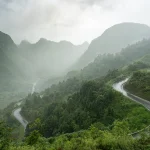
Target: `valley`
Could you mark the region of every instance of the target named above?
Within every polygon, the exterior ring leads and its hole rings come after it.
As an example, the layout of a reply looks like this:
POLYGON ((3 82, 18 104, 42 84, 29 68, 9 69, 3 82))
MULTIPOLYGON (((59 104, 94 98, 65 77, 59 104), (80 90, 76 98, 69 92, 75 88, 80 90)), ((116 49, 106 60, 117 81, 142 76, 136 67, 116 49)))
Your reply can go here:
POLYGON ((4 92, 11 93, 23 93, 22 97, 15 98, 4 106, 0 113, 0 132, 3 136, 3 140, 0 139, 0 149, 4 148, 10 150, 73 150, 77 149, 82 150, 108 150, 112 149, 117 150, 148 150, 150 137, 146 128, 150 125, 150 107, 149 96, 150 92, 149 87, 150 75, 149 71, 150 67, 149 63, 150 47, 150 29, 147 25, 132 23, 122 23, 111 27, 104 32, 101 36, 93 40, 90 45, 86 42, 80 45, 75 45, 67 41, 55 42, 41 38, 37 43, 31 43, 27 41, 23 41, 17 46, 8 35, 0 32, 0 39, 4 39, 1 44, 0 51, 2 55, 1 64, 2 68, 0 78, 0 94, 4 92), (147 132, 139 132, 144 130, 145 128, 147 132), (138 139, 133 137, 138 135, 138 139))
MULTIPOLYGON (((22 108, 20 107, 22 103, 22 101, 18 102, 15 104, 15 105, 20 108, 16 108, 13 112, 13 114, 17 121, 21 122, 19 123, 24 127, 24 131, 25 130, 28 123, 28 122, 20 113, 22 108)), ((31 94, 33 94, 35 92, 36 86, 39 80, 37 80, 34 84, 33 82, 32 91, 31 89, 31 94)))

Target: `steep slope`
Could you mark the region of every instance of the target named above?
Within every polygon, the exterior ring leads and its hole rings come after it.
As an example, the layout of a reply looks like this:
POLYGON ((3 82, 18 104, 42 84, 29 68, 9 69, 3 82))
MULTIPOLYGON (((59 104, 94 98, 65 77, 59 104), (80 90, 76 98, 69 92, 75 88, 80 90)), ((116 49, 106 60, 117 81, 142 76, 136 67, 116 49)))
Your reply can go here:
POLYGON ((77 63, 74 68, 76 69, 80 69, 87 65, 89 63, 93 61, 95 57, 99 55, 100 54, 106 54, 111 53, 113 54, 118 52, 122 50, 121 49, 125 47, 129 44, 132 44, 144 38, 146 38, 150 37, 150 27, 149 27, 146 25, 135 23, 121 23, 123 24, 118 24, 113 26, 108 29, 99 37, 94 40, 93 40, 88 49, 81 57, 77 63))
POLYGON ((101 76, 105 76, 110 70, 122 68, 124 66, 128 65, 133 62, 139 60, 141 61, 141 57, 148 55, 150 55, 150 39, 146 40, 143 40, 141 41, 126 47, 127 48, 122 49, 122 50, 120 53, 116 54, 107 54, 97 56, 95 60, 91 63, 85 67, 81 70, 81 77, 84 78, 89 79, 93 79, 101 76))
POLYGON ((49 78, 57 75, 66 71, 84 52, 87 48, 88 47, 88 43, 84 43, 81 45, 76 46, 71 43, 66 41, 62 41, 58 43, 46 40, 47 39, 40 39, 37 43, 33 44, 28 43, 30 42, 24 41, 18 46, 14 43, 10 36, 2 32, 0 32, 0 68, 1 72, 0 77, 0 91, 17 91, 19 90, 24 91, 24 89, 21 85, 27 84, 26 90, 27 88, 28 90, 30 84, 39 78, 49 78))
POLYGON ((28 82, 28 77, 26 73, 25 75, 24 68, 24 67, 27 62, 27 61, 22 58, 18 53, 18 48, 13 41, 10 36, 2 32, 0 32, 0 109, 2 109, 12 102, 22 99, 30 90, 31 86, 31 82, 28 82))
MULTIPOLYGON (((146 55, 146 54, 150 54, 150 40, 143 40, 127 47, 119 53, 115 55, 111 54, 98 56, 95 61, 83 69, 77 76, 52 86, 39 94, 35 93, 34 95, 28 96, 22 110, 22 114, 31 121, 36 120, 36 118, 42 118, 42 134, 44 131, 44 136, 52 136, 58 133, 64 133, 73 132, 82 129, 86 129, 88 123, 91 124, 92 119, 98 117, 103 124, 105 124, 107 119, 112 122, 113 117, 117 115, 111 110, 106 111, 106 107, 111 105, 114 110, 117 110, 110 104, 116 99, 112 96, 108 96, 109 92, 112 94, 109 89, 110 80, 118 80, 123 78, 128 75, 134 71, 131 66, 132 65, 134 69, 144 69, 150 67, 142 63, 137 63, 131 64, 133 62, 146 55), (104 116, 107 116, 103 113, 106 112, 109 114, 107 118, 104 118, 104 122, 102 122, 104 116), (94 82, 85 82, 94 78, 94 82), (130 65, 130 66, 123 70, 122 67, 130 65), (101 101, 101 99, 105 98, 106 95, 106 100, 101 101), (104 112, 101 111, 105 107, 104 112), (98 114, 95 114, 96 109, 98 114), (81 121, 87 122, 85 124, 81 121), (98 93, 100 95, 97 97, 98 93), (113 114, 114 116, 109 116, 113 114), (39 110, 39 113, 36 111, 39 110), (88 118, 91 116, 91 119, 88 118), (103 85, 107 85, 106 87, 103 85), (102 107, 104 103, 104 107, 102 107), (58 116, 54 114, 58 114, 58 116), (100 85, 97 84, 100 83, 100 85)), ((121 107, 118 105, 117 109, 121 107)), ((123 110, 124 115, 125 110, 123 110)), ((28 131, 33 131, 29 129, 28 131)), ((118 102, 115 104, 119 104, 118 102)), ((117 114, 121 114, 120 112, 117 114)), ((117 99, 120 100, 120 98, 117 99)))
POLYGON ((146 55, 140 59, 138 60, 146 64, 150 65, 150 54, 148 55, 146 55))
MULTIPOLYGON (((31 91, 32 84, 40 78, 41 78, 40 83, 43 83, 45 80, 57 75, 62 72, 67 70, 69 66, 75 62, 84 52, 87 48, 88 47, 88 43, 84 43, 83 45, 76 46, 69 42, 63 41, 58 43, 45 40, 46 39, 40 39, 37 43, 33 44, 28 43, 30 42, 24 41, 18 46, 14 43, 10 36, 2 32, 0 32, 0 104, 1 108, 3 108, 7 106, 10 102, 19 100, 24 97, 22 97, 22 96, 31 91)), ((41 86, 39 83, 39 88, 41 86)))
POLYGON ((22 75, 19 69, 13 60, 14 59, 16 59, 12 57, 15 56, 17 53, 17 47, 14 43, 12 39, 8 35, 1 32, 0 33, 0 71, 1 69, 0 78, 0 91, 3 90, 1 91, 6 91, 11 89, 12 87, 10 86, 12 82, 10 81, 12 81, 16 78, 18 78, 18 80, 21 75, 22 77, 22 75))
POLYGON ((131 92, 131 93, 136 95, 149 101, 150 101, 150 72, 146 71, 142 71, 140 70, 138 71, 133 73, 133 74, 130 79, 125 85, 125 89, 126 89, 131 92))
POLYGON ((84 43, 81 45, 76 46, 71 43, 66 41, 62 41, 58 43, 57 42, 49 41, 45 39, 40 39, 37 43, 33 44, 30 43, 26 41, 22 41, 20 45, 19 46, 20 52, 22 56, 23 57, 29 61, 32 65, 32 69, 34 70, 35 75, 39 76, 37 77, 55 76, 66 71, 85 51, 88 47, 88 43, 84 43))

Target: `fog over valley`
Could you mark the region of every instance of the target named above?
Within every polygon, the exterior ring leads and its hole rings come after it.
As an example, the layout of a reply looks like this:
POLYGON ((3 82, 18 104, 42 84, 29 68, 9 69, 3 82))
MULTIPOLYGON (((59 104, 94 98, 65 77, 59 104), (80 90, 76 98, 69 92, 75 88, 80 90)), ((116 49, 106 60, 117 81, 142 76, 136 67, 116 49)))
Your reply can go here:
POLYGON ((0 106, 0 150, 104 150, 149 150, 150 146, 150 20, 148 15, 150 12, 150 0, 144 0, 59 0, 0 0, 0 106))

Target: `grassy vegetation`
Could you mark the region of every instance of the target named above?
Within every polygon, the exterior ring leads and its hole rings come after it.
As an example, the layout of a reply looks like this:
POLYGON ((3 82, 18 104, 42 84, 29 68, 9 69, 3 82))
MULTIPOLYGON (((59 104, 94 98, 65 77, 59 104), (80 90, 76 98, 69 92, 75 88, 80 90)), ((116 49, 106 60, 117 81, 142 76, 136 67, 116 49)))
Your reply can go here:
POLYGON ((142 70, 143 71, 138 71, 132 74, 134 75, 132 76, 129 81, 125 86, 126 89, 132 93, 140 97, 150 101, 150 72, 145 70, 144 71, 142 70))
MULTIPOLYGON (((78 91, 75 90, 64 102, 64 93, 68 94, 67 89, 60 90, 59 85, 56 89, 56 86, 53 94, 51 89, 45 91, 45 95, 41 98, 40 96, 36 94, 28 97, 24 105, 22 113, 26 116, 29 116, 31 122, 27 128, 27 135, 29 135, 32 131, 37 130, 39 131, 41 135, 47 137, 59 135, 65 133, 70 133, 82 130, 88 129, 91 124, 100 123, 107 127, 111 126, 115 120, 122 120, 126 119, 129 124, 130 130, 132 132, 142 129, 150 124, 150 113, 142 106, 134 102, 123 96, 119 93, 115 91, 111 88, 112 80, 120 80, 125 77, 121 75, 118 78, 118 70, 113 70, 115 71, 110 71, 108 75, 103 78, 98 79, 84 82, 85 83, 81 85, 78 91)), ((72 87, 72 81, 67 84, 68 87, 72 87)), ((60 84, 62 88, 66 84, 65 82, 60 84)), ((78 87, 80 86, 76 86, 77 82, 74 82, 74 87, 78 87)))
POLYGON ((21 142, 24 138, 25 130, 24 132, 24 127, 21 125, 20 125, 15 128, 13 128, 12 135, 14 141, 21 142))
MULTIPOLYGON (((148 150, 150 142, 150 138, 145 136, 138 141, 127 134, 137 131, 144 128, 150 124, 150 112, 142 106, 130 100, 119 93, 113 90, 111 86, 114 81, 119 81, 132 74, 133 73, 132 78, 126 86, 132 91, 136 90, 135 95, 142 94, 145 96, 149 96, 150 82, 150 73, 144 71, 149 68, 149 65, 139 61, 128 65, 130 63, 149 53, 149 41, 143 41, 131 46, 129 46, 119 54, 113 55, 103 55, 97 57, 94 62, 85 67, 76 77, 73 77, 65 81, 60 82, 56 85, 52 85, 52 87, 47 89, 40 93, 29 94, 24 100, 21 114, 30 121, 26 131, 26 137, 24 141, 19 143, 13 142, 8 143, 9 139, 8 137, 9 133, 6 132, 8 128, 4 127, 0 128, 0 132, 3 133, 4 144, 2 143, 8 150, 83 150, 148 150), (135 72, 139 70, 143 70, 140 72, 135 72), (4 133, 2 129, 6 129, 4 133)), ((12 111, 14 108, 14 103, 4 110, 4 114, 7 124, 15 129, 12 133, 21 140, 23 135, 23 130, 21 126, 17 132, 16 127, 19 126, 11 115, 12 111)))
POLYGON ((139 59, 139 61, 144 62, 142 63, 149 64, 150 66, 150 55, 145 55, 145 56, 139 59))
POLYGON ((32 132, 25 140, 23 143, 13 144, 15 143, 9 143, 5 144, 7 150, 149 150, 149 142, 150 138, 145 136, 140 139, 135 139, 128 135, 129 134, 129 130, 128 123, 125 121, 119 122, 121 121, 115 121, 112 127, 113 128, 109 130, 99 129, 98 126, 91 125, 89 129, 80 132, 76 132, 69 134, 63 134, 59 136, 48 138, 41 137, 41 135, 36 131, 32 132))

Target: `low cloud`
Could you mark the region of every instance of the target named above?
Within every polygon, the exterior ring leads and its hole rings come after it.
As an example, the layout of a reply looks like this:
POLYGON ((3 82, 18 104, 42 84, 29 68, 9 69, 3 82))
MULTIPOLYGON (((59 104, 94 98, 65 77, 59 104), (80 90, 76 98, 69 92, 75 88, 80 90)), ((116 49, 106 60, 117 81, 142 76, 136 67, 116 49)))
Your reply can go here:
POLYGON ((113 25, 117 23, 124 22, 138 22, 148 24, 150 23, 145 15, 150 13, 149 7, 149 0, 139 0, 138 2, 135 0, 111 0, 113 1, 107 0, 0 0, 0 19, 1 17, 0 26, 0 30, 11 35, 15 42, 19 43, 21 40, 26 39, 32 42, 36 42, 39 38, 43 37, 48 39, 57 41, 62 40, 68 40, 75 43, 80 43, 86 40, 90 41, 100 35, 104 30, 113 25))
POLYGON ((90 6, 94 4, 99 4, 105 0, 63 0, 69 3, 74 3, 83 4, 86 5, 84 4, 89 5, 90 5, 90 6))

